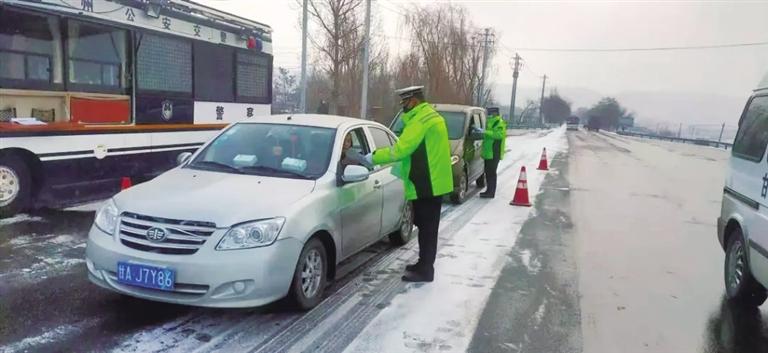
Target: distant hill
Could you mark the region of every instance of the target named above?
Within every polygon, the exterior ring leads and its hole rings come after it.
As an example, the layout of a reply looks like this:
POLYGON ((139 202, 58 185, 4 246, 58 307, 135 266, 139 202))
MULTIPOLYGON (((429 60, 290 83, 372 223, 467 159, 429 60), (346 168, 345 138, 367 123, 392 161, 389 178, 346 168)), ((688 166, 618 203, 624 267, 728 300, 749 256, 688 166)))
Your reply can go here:
MULTIPOLYGON (((572 102, 574 111, 579 107, 589 107, 605 96, 613 96, 626 108, 636 113, 638 124, 653 125, 658 123, 679 124, 720 124, 724 123, 728 126, 737 126, 738 120, 750 92, 745 92, 745 97, 736 97, 714 94, 687 92, 665 92, 627 91, 616 93, 603 93, 592 89, 580 87, 556 86, 558 91, 562 97, 572 102)), ((541 91, 540 87, 519 85, 516 106, 523 106, 527 99, 533 99, 538 101, 541 91)), ((494 87, 494 97, 500 104, 508 105, 510 100, 511 84, 499 84, 494 87)), ((549 94, 548 88, 545 94, 549 94)))

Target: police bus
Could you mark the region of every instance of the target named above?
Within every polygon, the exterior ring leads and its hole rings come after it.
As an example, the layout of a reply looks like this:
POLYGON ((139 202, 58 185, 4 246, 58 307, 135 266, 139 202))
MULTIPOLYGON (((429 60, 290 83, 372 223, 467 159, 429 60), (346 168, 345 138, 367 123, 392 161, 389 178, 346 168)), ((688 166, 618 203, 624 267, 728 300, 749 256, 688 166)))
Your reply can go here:
POLYGON ((178 153, 195 150, 227 124, 238 120, 270 114, 272 67, 271 27, 186 0, 0 0, 0 219, 30 208, 67 206, 105 198, 120 190, 121 181, 138 182, 149 179, 173 167, 178 153))

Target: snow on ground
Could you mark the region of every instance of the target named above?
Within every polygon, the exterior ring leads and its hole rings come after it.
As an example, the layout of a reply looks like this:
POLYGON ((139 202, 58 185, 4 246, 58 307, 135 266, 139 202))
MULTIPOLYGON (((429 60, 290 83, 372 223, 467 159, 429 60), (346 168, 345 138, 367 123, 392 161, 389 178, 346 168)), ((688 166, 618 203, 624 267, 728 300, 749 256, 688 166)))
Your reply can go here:
POLYGON ((19 214, 13 217, 2 219, 0 219, 0 227, 14 224, 24 222, 42 222, 44 221, 42 217, 31 216, 26 214, 19 214))
POLYGON ((8 247, 10 255, 6 260, 10 263, 23 264, 19 267, 8 269, 0 274, 0 281, 7 283, 14 279, 21 279, 27 282, 38 282, 51 276, 69 271, 75 266, 85 262, 82 256, 82 250, 85 246, 85 239, 67 234, 51 234, 49 235, 26 235, 13 238, 6 243, 0 243, 0 247, 8 247))
POLYGON ((568 151, 564 128, 559 128, 544 136, 542 132, 532 140, 529 136, 508 138, 508 153, 500 164, 499 184, 496 198, 489 201, 480 212, 451 239, 453 246, 444 248, 439 252, 435 267, 435 282, 427 284, 410 284, 407 292, 396 297, 364 330, 344 352, 410 352, 465 351, 471 340, 481 313, 507 259, 507 254, 514 245, 522 225, 531 213, 531 208, 508 206, 514 194, 520 167, 526 165, 528 172, 528 186, 532 203, 546 173, 536 171, 543 146, 547 148, 550 159, 556 154, 568 151))
POLYGON ((80 205, 72 207, 66 208, 65 210, 67 211, 84 212, 95 212, 99 210, 104 202, 104 200, 99 200, 101 201, 97 201, 80 205))
POLYGON ((91 320, 72 325, 63 325, 46 330, 44 334, 32 337, 28 337, 20 341, 4 346, 0 346, 0 353, 15 353, 35 351, 35 347, 39 347, 43 345, 48 344, 65 339, 78 333, 87 328, 94 326, 96 322, 95 320, 91 320))

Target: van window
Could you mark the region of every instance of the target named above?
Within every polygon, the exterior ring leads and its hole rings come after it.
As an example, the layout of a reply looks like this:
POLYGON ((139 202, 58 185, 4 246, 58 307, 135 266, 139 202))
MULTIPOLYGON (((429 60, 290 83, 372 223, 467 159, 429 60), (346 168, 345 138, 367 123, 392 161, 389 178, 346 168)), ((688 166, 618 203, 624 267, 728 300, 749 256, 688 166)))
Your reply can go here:
POLYGON ((761 96, 753 98, 741 122, 740 127, 734 142, 733 151, 734 156, 750 160, 757 162, 761 161, 768 144, 768 96, 761 96))
MULTIPOLYGON (((463 138, 465 134, 466 113, 462 112, 438 111, 439 114, 444 118, 448 132, 449 139, 456 140, 463 138)), ((402 113, 401 111, 395 118, 390 128, 398 137, 402 132, 404 128, 403 120, 401 119, 402 113)))

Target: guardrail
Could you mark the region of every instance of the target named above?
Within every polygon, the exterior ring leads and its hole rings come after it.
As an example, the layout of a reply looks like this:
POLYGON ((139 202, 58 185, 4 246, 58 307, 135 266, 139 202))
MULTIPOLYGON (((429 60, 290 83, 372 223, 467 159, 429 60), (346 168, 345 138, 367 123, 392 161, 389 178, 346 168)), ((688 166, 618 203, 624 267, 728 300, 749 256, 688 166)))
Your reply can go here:
POLYGON ((621 135, 662 140, 673 142, 684 143, 688 143, 697 145, 714 147, 727 149, 731 148, 733 144, 729 143, 716 141, 701 139, 694 139, 682 138, 640 133, 623 131, 617 131, 617 134, 621 135))

